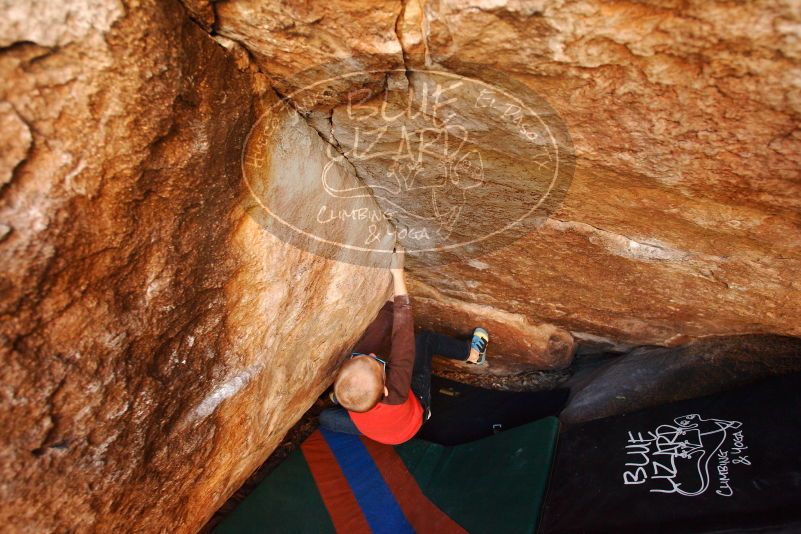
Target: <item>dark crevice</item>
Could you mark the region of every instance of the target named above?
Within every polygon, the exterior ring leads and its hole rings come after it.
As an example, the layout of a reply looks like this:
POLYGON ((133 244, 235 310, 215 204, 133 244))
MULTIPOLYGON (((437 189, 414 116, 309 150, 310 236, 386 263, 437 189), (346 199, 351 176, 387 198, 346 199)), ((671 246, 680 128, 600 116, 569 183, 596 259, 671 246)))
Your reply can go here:
POLYGON ((401 59, 402 57, 405 72, 405 76, 409 85, 411 84, 410 76, 411 72, 409 65, 409 59, 406 51, 403 45, 402 32, 400 28, 404 19, 406 8, 406 0, 401 0, 401 8, 393 26, 395 36, 401 49, 401 59))
POLYGON ((42 57, 50 55, 58 51, 58 46, 50 47, 41 45, 33 41, 24 40, 22 41, 17 41, 8 45, 0 47, 0 55, 18 50, 22 50, 30 48, 40 49, 43 53, 43 54, 34 58, 35 59, 41 59, 42 57))
MULTIPOLYGON (((12 170, 11 177, 8 182, 0 186, 0 200, 5 195, 6 191, 10 189, 13 184, 17 183, 21 176, 24 168, 27 163, 33 156, 36 142, 32 134, 31 137, 31 141, 26 152, 26 155, 16 164, 12 170)), ((4 239, 7 236, 3 236, 0 240, 4 239)), ((23 122, 27 123, 23 118, 23 122)), ((33 132, 29 127, 29 131, 33 132)))
POLYGON ((213 1, 209 0, 208 7, 213 20, 209 23, 208 23, 197 16, 184 0, 179 0, 179 2, 186 12, 187 18, 202 30, 207 33, 213 36, 217 34, 217 25, 218 21, 217 12, 213 1))

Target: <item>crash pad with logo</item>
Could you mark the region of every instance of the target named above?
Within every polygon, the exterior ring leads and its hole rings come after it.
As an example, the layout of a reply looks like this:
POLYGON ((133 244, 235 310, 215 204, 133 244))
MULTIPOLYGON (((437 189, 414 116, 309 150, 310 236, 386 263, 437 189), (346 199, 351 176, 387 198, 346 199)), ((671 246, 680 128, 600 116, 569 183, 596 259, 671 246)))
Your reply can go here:
POLYGON ((801 374, 791 374, 715 395, 658 406, 627 414, 609 417, 570 427, 561 434, 540 528, 543 534, 654 532, 801 532, 801 374))

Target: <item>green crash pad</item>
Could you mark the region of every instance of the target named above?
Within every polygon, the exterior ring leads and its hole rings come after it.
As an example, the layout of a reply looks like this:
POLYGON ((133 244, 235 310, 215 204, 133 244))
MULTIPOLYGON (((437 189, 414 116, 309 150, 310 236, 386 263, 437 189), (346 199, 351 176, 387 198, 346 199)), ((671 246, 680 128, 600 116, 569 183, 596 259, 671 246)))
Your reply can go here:
MULTIPOLYGON (((548 480, 559 428, 558 418, 548 417, 532 423, 466 444, 447 447, 420 440, 414 440, 393 448, 424 495, 443 512, 470 533, 535 533, 548 480)), ((335 532, 335 527, 303 452, 298 449, 280 465, 213 531, 217 534, 246 533, 316 533, 335 532)), ((375 521, 391 520, 393 506, 385 506, 377 513, 369 507, 381 501, 381 493, 365 479, 378 472, 373 466, 353 465, 353 457, 341 456, 342 446, 335 443, 345 435, 327 435, 332 450, 331 462, 338 462, 344 473, 349 474, 348 484, 373 532, 378 531, 375 521), (367 496, 358 494, 369 489, 367 496)), ((393 488, 388 485, 383 493, 391 499, 393 488)), ((366 439, 346 436, 352 440, 366 439)), ((398 527, 397 531, 412 531, 398 527)))

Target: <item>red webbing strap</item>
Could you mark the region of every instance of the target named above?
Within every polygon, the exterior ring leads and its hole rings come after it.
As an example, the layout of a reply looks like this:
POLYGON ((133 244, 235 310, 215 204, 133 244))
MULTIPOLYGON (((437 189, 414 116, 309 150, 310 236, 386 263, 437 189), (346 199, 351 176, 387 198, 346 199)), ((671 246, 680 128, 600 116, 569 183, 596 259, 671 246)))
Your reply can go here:
POLYGON ((337 461, 321 433, 318 429, 300 446, 320 494, 337 532, 345 534, 370 534, 371 530, 353 493, 337 461))
POLYGON ((465 530, 454 521, 425 496, 416 481, 406 467, 402 460, 391 446, 380 444, 368 439, 362 438, 363 442, 397 501, 407 519, 418 534, 468 534, 465 530))

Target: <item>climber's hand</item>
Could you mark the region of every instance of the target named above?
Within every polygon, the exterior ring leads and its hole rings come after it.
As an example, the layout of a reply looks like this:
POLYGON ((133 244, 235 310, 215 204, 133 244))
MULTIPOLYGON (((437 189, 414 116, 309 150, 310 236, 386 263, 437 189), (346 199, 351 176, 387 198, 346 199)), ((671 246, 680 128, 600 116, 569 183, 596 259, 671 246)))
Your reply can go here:
POLYGON ((405 251, 401 245, 396 245, 391 261, 390 270, 393 280, 394 294, 396 297, 406 295, 408 294, 405 284, 404 273, 405 251))
POLYGON ((405 256, 405 250, 400 244, 396 245, 396 246, 392 255, 390 269, 393 277, 401 276, 404 270, 405 256))

